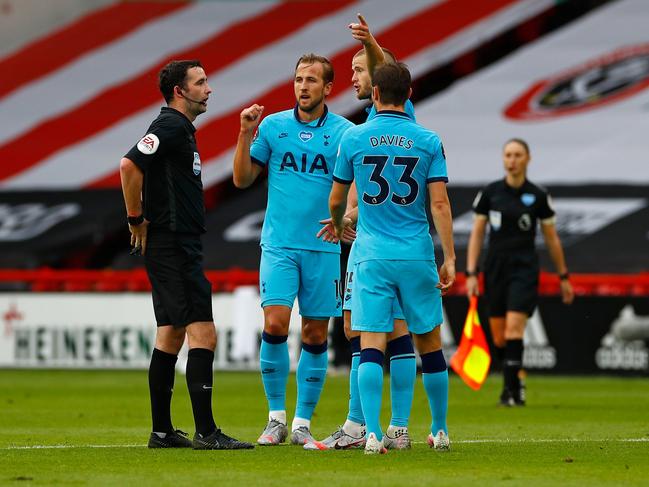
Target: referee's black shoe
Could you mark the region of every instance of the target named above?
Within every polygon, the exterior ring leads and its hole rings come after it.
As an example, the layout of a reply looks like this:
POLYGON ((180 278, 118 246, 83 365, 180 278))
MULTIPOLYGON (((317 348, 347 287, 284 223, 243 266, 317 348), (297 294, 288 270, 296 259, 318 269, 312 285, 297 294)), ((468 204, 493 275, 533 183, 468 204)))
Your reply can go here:
POLYGON ((151 433, 148 443, 148 448, 192 448, 192 441, 188 438, 188 434, 180 430, 175 430, 167 433, 162 436, 158 433, 154 432, 151 433))
POLYGON ((505 388, 502 392, 499 399, 499 405, 505 407, 513 407, 515 406, 522 407, 526 405, 525 396, 525 387, 522 383, 520 387, 517 392, 513 392, 505 388))
POLYGON ((196 450, 225 450, 248 449, 254 448, 254 445, 250 443, 237 440, 223 433, 218 427, 211 435, 203 436, 197 433, 194 437, 193 444, 193 448, 196 450))
POLYGON ((506 407, 513 407, 515 404, 512 394, 509 389, 505 388, 504 388, 501 393, 499 400, 499 406, 506 407))

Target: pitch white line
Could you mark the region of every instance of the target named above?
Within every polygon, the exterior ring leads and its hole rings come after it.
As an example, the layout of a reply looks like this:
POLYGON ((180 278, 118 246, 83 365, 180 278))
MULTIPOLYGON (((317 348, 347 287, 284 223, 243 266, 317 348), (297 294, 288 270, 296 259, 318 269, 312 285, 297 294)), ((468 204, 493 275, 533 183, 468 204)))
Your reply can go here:
MULTIPOLYGON (((451 440, 451 443, 460 444, 474 444, 493 443, 512 444, 535 443, 575 443, 598 442, 615 442, 626 443, 624 442, 640 443, 649 442, 649 438, 646 437, 642 438, 627 438, 613 439, 607 438, 589 439, 567 438, 551 439, 553 438, 539 439, 530 438, 510 439, 479 439, 457 440, 451 440)), ((416 444, 424 444, 427 442, 412 442, 416 444)))
MULTIPOLYGON (((611 443, 649 443, 649 437, 641 438, 620 438, 616 439, 604 438, 592 439, 562 438, 554 439, 550 438, 542 439, 544 438, 496 439, 491 439, 487 438, 479 439, 452 440, 452 444, 482 444, 489 443, 512 444, 535 443, 590 443, 594 442, 611 443)), ((15 446, 0 447, 0 451, 5 450, 25 450, 48 449, 77 449, 88 448, 92 449, 111 448, 119 449, 132 448, 146 448, 145 444, 99 445, 85 444, 87 445, 37 445, 15 446)), ((414 441, 413 444, 426 444, 426 442, 418 441, 414 441)))
POLYGON ((127 444, 125 445, 37 445, 19 446, 15 446, 1 447, 0 450, 21 450, 44 449, 70 449, 93 448, 143 448, 147 446, 143 444, 127 444))

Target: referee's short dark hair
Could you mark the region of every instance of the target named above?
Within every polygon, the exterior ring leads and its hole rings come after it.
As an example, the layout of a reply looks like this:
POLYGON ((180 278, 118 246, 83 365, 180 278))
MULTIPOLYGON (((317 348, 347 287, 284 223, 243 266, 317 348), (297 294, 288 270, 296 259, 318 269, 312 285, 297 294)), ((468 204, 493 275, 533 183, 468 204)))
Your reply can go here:
POLYGON ((372 78, 372 85, 379 88, 380 103, 384 104, 395 105, 395 106, 404 105, 409 97, 411 84, 411 75, 407 66, 403 63, 398 62, 396 63, 386 63, 377 67, 372 78))
POLYGON ((186 89, 186 81, 187 71, 192 68, 197 67, 203 68, 199 60, 173 60, 163 67, 159 73, 159 88, 166 102, 169 103, 173 98, 174 86, 180 86, 186 89))

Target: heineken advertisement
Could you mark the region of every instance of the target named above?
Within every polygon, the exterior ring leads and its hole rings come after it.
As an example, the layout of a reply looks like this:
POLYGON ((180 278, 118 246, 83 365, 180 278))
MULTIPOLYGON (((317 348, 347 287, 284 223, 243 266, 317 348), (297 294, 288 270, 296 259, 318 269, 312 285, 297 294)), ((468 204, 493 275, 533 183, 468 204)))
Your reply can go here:
MULTIPOLYGON (((142 293, 2 293, 0 297, 0 367, 51 368, 147 368, 155 341, 155 324, 150 294, 142 293)), ((598 373, 628 375, 649 375, 649 302, 645 296, 579 296, 571 306, 564 306, 558 297, 546 296, 540 298, 539 306, 528 322, 524 339, 525 344, 524 367, 530 371, 557 374, 583 374, 598 373)), ((215 294, 213 298, 214 315, 219 337, 216 351, 215 368, 223 370, 256 370, 258 366, 258 352, 263 321, 258 293, 255 287, 240 287, 232 293, 215 294)), ((459 342, 468 305, 467 298, 460 296, 450 296, 444 299, 444 323, 442 327, 442 338, 447 361, 454 352, 459 342)), ((294 367, 299 355, 300 339, 300 317, 296 306, 293 310, 289 347, 294 367)), ((345 363, 350 354, 347 342, 331 339, 330 358, 335 364, 345 363)), ((479 307, 482 325, 488 338, 490 333, 483 302, 479 307)), ((178 368, 184 370, 186 350, 180 353, 178 368)))

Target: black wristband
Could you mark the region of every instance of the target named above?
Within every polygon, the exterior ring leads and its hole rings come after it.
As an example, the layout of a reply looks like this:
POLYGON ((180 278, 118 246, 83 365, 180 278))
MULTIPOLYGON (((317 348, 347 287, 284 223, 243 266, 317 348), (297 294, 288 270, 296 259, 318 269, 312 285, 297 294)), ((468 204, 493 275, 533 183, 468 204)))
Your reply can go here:
POLYGON ((564 280, 568 280, 569 278, 570 277, 568 272, 566 272, 562 274, 559 274, 559 279, 563 281, 564 280))
POLYGON ((471 271, 467 270, 465 273, 466 276, 469 277, 477 277, 479 273, 477 270, 473 271, 471 271))
POLYGON ((144 219, 143 213, 138 216, 134 216, 136 217, 131 216, 127 216, 127 221, 129 225, 133 226, 137 226, 143 223, 144 219))

